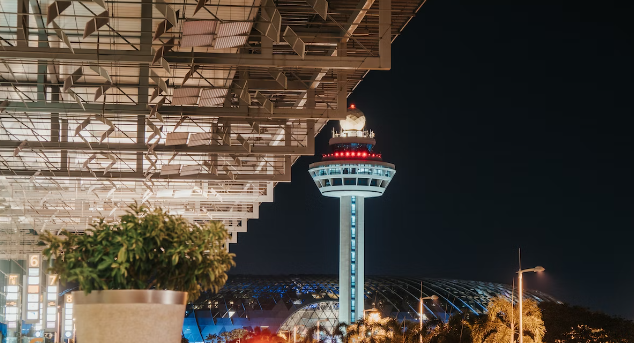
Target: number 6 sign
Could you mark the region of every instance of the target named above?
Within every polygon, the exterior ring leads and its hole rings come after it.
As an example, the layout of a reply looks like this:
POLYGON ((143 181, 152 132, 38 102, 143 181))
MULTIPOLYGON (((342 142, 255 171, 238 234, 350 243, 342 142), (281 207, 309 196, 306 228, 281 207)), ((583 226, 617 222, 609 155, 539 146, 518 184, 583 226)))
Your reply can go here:
POLYGON ((40 255, 34 254, 30 255, 29 256, 29 267, 34 268, 38 268, 40 265, 40 255))

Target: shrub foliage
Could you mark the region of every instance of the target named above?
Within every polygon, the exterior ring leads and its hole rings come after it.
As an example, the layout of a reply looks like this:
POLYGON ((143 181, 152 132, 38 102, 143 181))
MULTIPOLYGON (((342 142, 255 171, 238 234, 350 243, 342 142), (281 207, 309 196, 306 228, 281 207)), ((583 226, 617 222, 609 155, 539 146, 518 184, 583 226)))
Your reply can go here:
POLYGON ((65 230, 58 236, 47 231, 39 237, 48 246, 43 253, 52 263, 51 271, 59 275, 62 280, 77 282, 80 289, 88 293, 94 290, 123 289, 161 289, 187 292, 190 299, 196 299, 202 291, 210 290, 215 292, 224 285, 227 279, 227 272, 234 264, 233 257, 224 246, 229 234, 223 224, 218 222, 210 222, 203 225, 194 224, 179 216, 171 215, 161 209, 152 209, 134 204, 130 206, 118 223, 106 223, 103 218, 83 235, 76 235, 65 230))

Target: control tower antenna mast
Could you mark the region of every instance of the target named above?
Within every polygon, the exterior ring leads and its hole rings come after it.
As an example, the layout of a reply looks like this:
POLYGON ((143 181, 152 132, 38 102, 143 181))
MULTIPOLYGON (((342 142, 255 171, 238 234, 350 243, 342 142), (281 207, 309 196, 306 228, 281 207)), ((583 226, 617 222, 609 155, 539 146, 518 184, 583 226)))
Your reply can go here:
POLYGON ((364 224, 365 198, 377 197, 382 195, 395 173, 395 165, 382 161, 381 154, 374 151, 376 142, 372 131, 364 130, 366 116, 352 104, 345 120, 340 120, 341 132, 333 131, 333 136, 329 142, 329 152, 323 155, 323 161, 309 165, 309 172, 322 195, 340 198, 340 247, 339 270, 339 323, 351 323, 363 317, 365 296, 364 287, 364 224))

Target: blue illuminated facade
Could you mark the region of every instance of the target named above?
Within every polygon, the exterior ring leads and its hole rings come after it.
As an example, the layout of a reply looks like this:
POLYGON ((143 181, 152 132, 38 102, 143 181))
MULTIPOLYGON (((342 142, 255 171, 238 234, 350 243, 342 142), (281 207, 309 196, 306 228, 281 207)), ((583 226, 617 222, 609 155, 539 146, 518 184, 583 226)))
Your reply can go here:
POLYGON ((351 196, 351 212, 350 219, 351 217, 350 230, 351 239, 350 244, 351 258, 350 262, 351 288, 350 286, 351 294, 350 296, 351 300, 351 318, 356 318, 356 305, 355 307, 356 299, 356 282, 357 274, 356 276, 357 268, 357 256, 356 223, 356 196, 351 196))

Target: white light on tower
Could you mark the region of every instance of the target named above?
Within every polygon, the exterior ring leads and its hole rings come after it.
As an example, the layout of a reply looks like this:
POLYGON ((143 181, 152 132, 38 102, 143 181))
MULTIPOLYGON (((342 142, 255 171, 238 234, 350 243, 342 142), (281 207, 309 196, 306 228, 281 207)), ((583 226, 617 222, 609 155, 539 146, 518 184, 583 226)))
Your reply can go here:
POLYGON ((366 121, 365 117, 362 112, 358 111, 349 111, 347 115, 345 120, 340 120, 340 125, 342 130, 347 131, 362 131, 365 126, 366 121))

